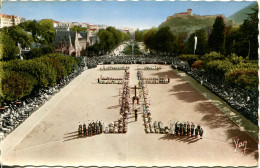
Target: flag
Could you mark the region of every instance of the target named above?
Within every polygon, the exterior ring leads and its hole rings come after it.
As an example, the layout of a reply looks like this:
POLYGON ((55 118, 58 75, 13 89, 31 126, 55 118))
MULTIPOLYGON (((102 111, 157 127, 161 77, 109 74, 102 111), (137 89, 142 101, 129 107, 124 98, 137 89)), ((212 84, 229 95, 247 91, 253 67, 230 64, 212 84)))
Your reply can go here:
POLYGON ((197 42, 197 36, 194 37, 195 41, 194 46, 194 50, 196 50, 197 42))

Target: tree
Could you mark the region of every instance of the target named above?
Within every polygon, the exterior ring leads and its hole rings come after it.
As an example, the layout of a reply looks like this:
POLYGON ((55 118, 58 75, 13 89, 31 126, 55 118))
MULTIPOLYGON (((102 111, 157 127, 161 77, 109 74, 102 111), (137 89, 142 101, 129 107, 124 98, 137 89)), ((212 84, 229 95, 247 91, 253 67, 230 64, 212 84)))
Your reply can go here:
POLYGON ((124 41, 131 39, 130 38, 130 34, 127 32, 128 33, 122 32, 121 34, 123 42, 124 41))
POLYGON ((8 61, 13 59, 17 59, 17 55, 19 54, 19 50, 17 45, 16 45, 14 40, 7 34, 3 32, 1 32, 0 40, 2 53, 3 53, 1 58, 0 59, 4 61, 8 61))
POLYGON ((247 50, 247 54, 245 55, 243 55, 243 57, 247 57, 249 59, 258 59, 258 32, 259 34, 258 25, 258 21, 259 23, 258 16, 258 7, 256 4, 256 6, 252 8, 253 12, 254 13, 248 14, 248 17, 241 26, 240 28, 242 35, 244 43, 247 43, 248 48, 247 50))
POLYGON ((100 50, 106 53, 107 52, 111 51, 115 46, 116 43, 115 42, 113 34, 109 31, 105 30, 101 30, 100 32, 99 30, 98 36, 100 40, 99 47, 100 50))
POLYGON ((157 43, 157 45, 155 45, 155 49, 160 52, 167 53, 172 53, 177 51, 177 40, 176 42, 177 37, 170 31, 170 27, 163 27, 158 30, 155 35, 155 41, 153 41, 157 43))
POLYGON ((21 27, 17 26, 13 26, 9 27, 4 27, 1 31, 5 32, 5 33, 11 37, 12 37, 12 38, 16 45, 18 45, 19 42, 22 45, 20 46, 24 48, 26 47, 30 47, 30 45, 33 40, 31 36, 27 34, 28 33, 24 31, 21 27))
POLYGON ((186 32, 180 32, 179 34, 178 32, 177 39, 177 44, 178 48, 179 52, 178 50, 179 53, 183 53, 185 48, 185 44, 184 40, 188 37, 188 33, 186 32))
POLYGON ((224 52, 224 33, 225 27, 224 20, 222 16, 218 16, 215 21, 213 25, 213 29, 212 32, 209 37, 209 43, 208 43, 210 51, 214 51, 219 52, 223 54, 224 52))
POLYGON ((139 30, 138 28, 135 32, 135 41, 141 42, 142 40, 143 42, 143 34, 144 32, 139 30))
POLYGON ((153 28, 144 33, 143 38, 144 43, 147 47, 151 49, 155 49, 156 43, 155 39, 155 35, 157 31, 156 28, 153 28))
POLYGON ((109 26, 111 27, 107 27, 106 30, 110 32, 110 34, 111 32, 114 38, 114 40, 115 44, 114 42, 115 46, 113 47, 115 47, 121 43, 122 41, 122 39, 121 32, 113 27, 109 26))
POLYGON ((39 20, 40 34, 42 37, 44 39, 39 42, 42 44, 47 44, 52 45, 54 41, 55 33, 54 26, 53 28, 53 23, 54 21, 50 19, 44 19, 40 21, 39 20))
POLYGON ((201 30, 198 30, 191 34, 187 42, 186 48, 185 51, 187 54, 193 54, 194 52, 195 34, 197 37, 197 44, 195 52, 195 54, 200 55, 204 55, 206 53, 207 49, 207 34, 205 30, 203 29, 199 29, 201 30))
POLYGON ((227 34, 225 42, 225 47, 226 55, 230 55, 231 53, 242 54, 239 51, 239 46, 241 47, 239 43, 241 43, 241 33, 239 27, 235 27, 233 28, 232 28, 230 32, 228 33, 230 34, 227 34))

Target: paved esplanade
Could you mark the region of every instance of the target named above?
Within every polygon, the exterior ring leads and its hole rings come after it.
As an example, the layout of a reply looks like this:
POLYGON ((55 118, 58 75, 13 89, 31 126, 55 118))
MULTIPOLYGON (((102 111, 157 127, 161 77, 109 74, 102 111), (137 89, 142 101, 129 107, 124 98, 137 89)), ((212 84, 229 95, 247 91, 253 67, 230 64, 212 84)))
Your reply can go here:
MULTIPOLYGON (((183 80, 180 76, 173 72, 170 66, 159 65, 163 68, 159 71, 143 71, 144 77, 164 77, 166 74, 170 79, 170 84, 148 84, 148 95, 151 101, 150 110, 153 121, 162 121, 164 126, 169 125, 169 120, 176 121, 190 121, 201 125, 204 130, 203 139, 195 139, 187 137, 173 136, 162 134, 146 134, 144 128, 144 123, 141 115, 137 116, 139 121, 135 122, 133 112, 129 117, 128 132, 125 134, 102 134, 89 137, 78 138, 77 134, 78 122, 102 120, 107 124, 120 119, 119 90, 122 89, 122 85, 97 84, 97 79, 102 74, 103 77, 123 77, 125 71, 99 71, 100 66, 94 69, 87 70, 75 79, 67 86, 54 96, 37 111, 33 113, 30 117, 6 138, 1 143, 1 162, 11 165, 92 165, 123 166, 132 165, 139 166, 143 165, 150 166, 200 166, 204 165, 209 166, 254 166, 258 164, 258 153, 257 142, 246 133, 241 130, 205 97, 194 89, 188 82, 183 80), (237 143, 238 137, 240 142, 247 141, 247 149, 245 155, 240 147, 236 153, 234 139, 237 143)), ((137 67, 152 66, 155 65, 126 65, 130 67, 130 83, 131 87, 138 83, 136 72, 137 67)), ((134 90, 132 90, 131 96, 133 96, 134 90)), ((125 65, 113 65, 116 66, 127 66, 125 65)))

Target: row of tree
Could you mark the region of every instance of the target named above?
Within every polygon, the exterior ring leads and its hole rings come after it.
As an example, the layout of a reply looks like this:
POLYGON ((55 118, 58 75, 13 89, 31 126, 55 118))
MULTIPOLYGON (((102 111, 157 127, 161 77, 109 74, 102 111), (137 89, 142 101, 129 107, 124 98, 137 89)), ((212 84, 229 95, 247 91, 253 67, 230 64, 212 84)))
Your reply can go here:
POLYGON ((97 35, 99 39, 99 42, 94 44, 94 45, 89 47, 88 50, 91 53, 93 53, 97 55, 102 54, 107 54, 107 52, 110 52, 124 41, 131 39, 129 33, 122 32, 118 30, 113 27, 108 27, 105 29, 100 29, 97 35))
POLYGON ((41 45, 50 46, 52 45, 54 41, 55 31, 53 27, 53 20, 46 19, 38 22, 34 20, 35 21, 27 21, 15 26, 7 27, 2 28, 0 32, 0 47, 2 52, 0 56, 0 60, 5 61, 16 59, 19 52, 18 43, 23 48, 30 47, 33 42, 36 46, 37 44, 41 45))
POLYGON ((252 8, 253 12, 254 13, 248 14, 248 17, 241 26, 234 26, 226 24, 224 18, 220 16, 216 18, 215 22, 211 28, 201 29, 196 31, 190 35, 186 32, 175 34, 171 31, 170 27, 164 27, 159 29, 153 28, 149 30, 139 31, 138 29, 135 33, 135 41, 143 41, 147 47, 158 54, 168 55, 177 54, 193 54, 194 50, 195 36, 197 37, 197 47, 195 53, 199 55, 203 55, 210 52, 215 51, 225 55, 229 55, 233 53, 248 59, 258 59, 258 6, 252 8))
POLYGON ((80 60, 81 59, 69 56, 65 56, 60 54, 48 54, 34 59, 26 60, 21 61, 20 59, 3 62, 2 63, 3 70, 1 74, 1 101, 13 101, 24 97, 31 94, 33 90, 46 87, 53 86, 79 66, 80 60))

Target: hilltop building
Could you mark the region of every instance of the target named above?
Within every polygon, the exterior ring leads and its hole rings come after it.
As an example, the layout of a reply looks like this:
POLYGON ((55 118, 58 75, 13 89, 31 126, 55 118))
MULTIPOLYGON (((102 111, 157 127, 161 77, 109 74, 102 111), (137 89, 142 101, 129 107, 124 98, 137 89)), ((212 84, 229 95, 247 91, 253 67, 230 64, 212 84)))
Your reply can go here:
POLYGON ((20 24, 20 18, 16 16, 12 15, 10 15, 0 14, 0 28, 7 27, 9 27, 20 24))
POLYGON ((187 12, 177 13, 172 16, 167 17, 167 21, 168 21, 175 18, 186 18, 193 17, 199 19, 215 18, 218 16, 220 16, 224 18, 224 21, 226 21, 226 20, 225 16, 221 14, 222 15, 204 15, 204 16, 193 14, 193 15, 191 14, 192 10, 193 9, 187 9, 187 12))

